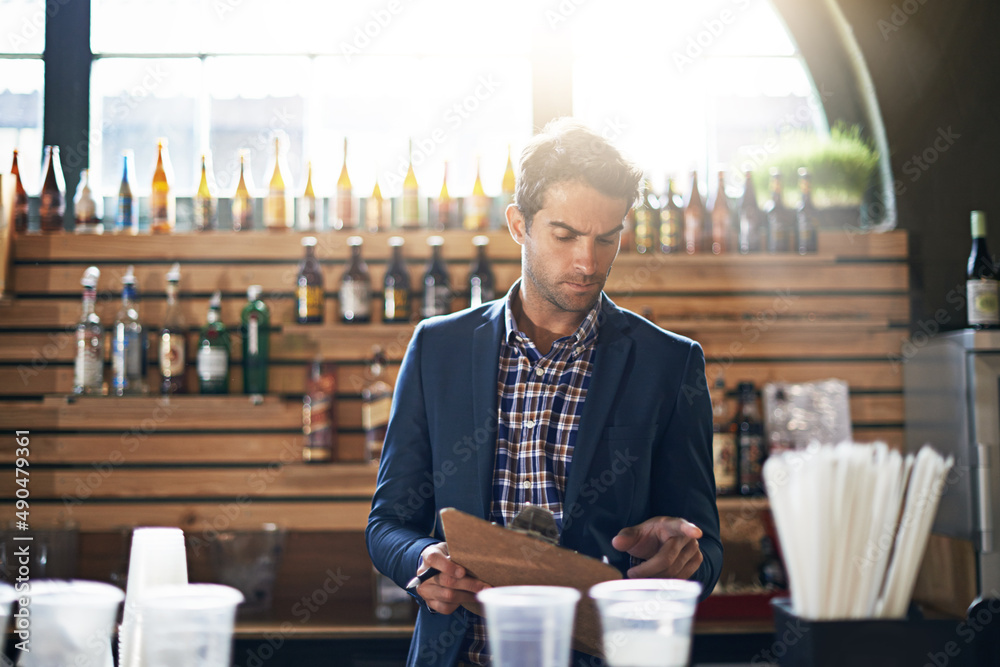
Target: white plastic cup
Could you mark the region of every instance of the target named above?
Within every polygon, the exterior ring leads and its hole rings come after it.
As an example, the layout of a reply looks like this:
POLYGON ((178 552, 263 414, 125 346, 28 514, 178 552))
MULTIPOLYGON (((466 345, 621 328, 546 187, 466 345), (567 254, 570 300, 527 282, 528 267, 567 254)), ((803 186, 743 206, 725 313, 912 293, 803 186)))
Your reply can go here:
POLYGON ((29 590, 21 594, 29 601, 30 625, 29 650, 20 652, 19 667, 63 667, 67 665, 82 667, 105 667, 112 664, 111 638, 118 609, 125 594, 117 587, 104 583, 76 580, 39 580, 31 583, 29 590))
POLYGON ((243 595, 235 588, 214 584, 189 584, 162 587, 149 590, 140 601, 139 607, 144 635, 141 640, 141 666, 146 667, 230 667, 234 626, 237 605, 243 600, 243 595))
POLYGON ((580 597, 580 592, 572 588, 549 586, 512 586, 487 589, 476 595, 485 608, 488 644, 495 667, 566 667, 570 660, 570 650, 576 605, 580 597))
POLYGON ((611 667, 685 667, 689 662, 693 618, 701 588, 698 582, 669 579, 625 579, 605 582, 592 587, 588 595, 597 602, 603 631, 602 637, 606 663, 611 667))

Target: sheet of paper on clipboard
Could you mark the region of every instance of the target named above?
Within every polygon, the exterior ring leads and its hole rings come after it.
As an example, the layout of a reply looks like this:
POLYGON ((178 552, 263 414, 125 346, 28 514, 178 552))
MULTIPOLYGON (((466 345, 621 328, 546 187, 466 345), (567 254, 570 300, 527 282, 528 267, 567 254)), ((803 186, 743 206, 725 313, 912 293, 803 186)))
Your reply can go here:
MULTIPOLYGON (((567 586, 581 591, 582 597, 577 609, 573 638, 574 648, 595 655, 602 655, 600 623, 597 608, 587 594, 590 587, 600 582, 622 578, 621 572, 610 565, 531 535, 499 526, 452 508, 445 508, 439 513, 451 559, 478 578, 493 586, 534 585, 567 586)), ((477 605, 467 605, 472 612, 482 615, 482 609, 477 605)))

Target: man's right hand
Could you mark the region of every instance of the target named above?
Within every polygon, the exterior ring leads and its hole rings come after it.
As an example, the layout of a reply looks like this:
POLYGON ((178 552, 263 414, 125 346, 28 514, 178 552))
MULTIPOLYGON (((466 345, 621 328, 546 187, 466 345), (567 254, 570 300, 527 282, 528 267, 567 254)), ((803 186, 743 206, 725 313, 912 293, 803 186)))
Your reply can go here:
POLYGON ((426 547, 421 553, 422 563, 416 574, 419 574, 432 567, 441 572, 417 587, 416 591, 424 600, 429 608, 438 613, 451 614, 464 603, 475 601, 475 593, 491 587, 488 584, 468 574, 464 568, 452 562, 445 541, 426 547))

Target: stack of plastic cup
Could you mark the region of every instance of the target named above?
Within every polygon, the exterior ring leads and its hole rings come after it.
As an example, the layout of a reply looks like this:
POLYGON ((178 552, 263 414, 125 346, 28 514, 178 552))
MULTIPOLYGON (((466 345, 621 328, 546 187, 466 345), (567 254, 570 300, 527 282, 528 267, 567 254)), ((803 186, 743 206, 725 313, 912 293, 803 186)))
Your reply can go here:
POLYGON ((487 589, 476 594, 485 609, 489 650, 497 667, 568 667, 573 625, 580 592, 572 588, 548 586, 512 586, 487 589))
POLYGON ((233 633, 237 606, 243 599, 243 594, 231 587, 213 584, 190 584, 152 589, 142 598, 139 607, 146 633, 142 641, 141 664, 145 667, 230 667, 233 633))
POLYGON ((184 534, 179 528, 143 527, 133 530, 128 570, 123 620, 119 635, 119 660, 121 667, 137 667, 142 664, 140 660, 145 623, 140 612, 140 605, 145 595, 152 589, 160 586, 187 584, 188 580, 184 534))
POLYGON ((696 582, 667 579, 625 579, 605 582, 592 587, 589 593, 598 605, 603 633, 602 638, 606 661, 609 667, 686 667, 690 654, 692 621, 702 586, 696 582))
POLYGON ((19 667, 53 667, 71 665, 82 667, 105 667, 112 665, 111 638, 118 609, 125 595, 121 590, 109 584, 75 580, 40 580, 31 583, 29 590, 21 594, 30 601, 30 634, 28 650, 20 652, 19 667))

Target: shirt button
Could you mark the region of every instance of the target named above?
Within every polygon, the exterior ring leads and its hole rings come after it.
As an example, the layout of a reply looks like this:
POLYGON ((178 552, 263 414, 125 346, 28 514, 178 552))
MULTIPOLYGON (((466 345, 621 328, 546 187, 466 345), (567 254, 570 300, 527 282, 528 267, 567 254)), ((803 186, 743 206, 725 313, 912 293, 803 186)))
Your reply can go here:
POLYGON ((543 376, 545 371, 542 367, 537 367, 536 366, 535 371, 536 376, 541 377, 543 376))
POLYGON ((527 420, 525 423, 525 427, 531 429, 535 427, 536 422, 533 420, 527 420))
POLYGON ((583 347, 581 346, 577 346, 574 351, 576 355, 578 355, 582 354, 583 350, 583 347))
POLYGON ((521 485, 523 489, 527 490, 531 488, 532 484, 530 480, 524 480, 521 485))

